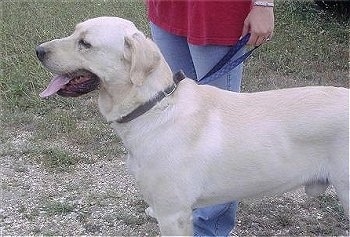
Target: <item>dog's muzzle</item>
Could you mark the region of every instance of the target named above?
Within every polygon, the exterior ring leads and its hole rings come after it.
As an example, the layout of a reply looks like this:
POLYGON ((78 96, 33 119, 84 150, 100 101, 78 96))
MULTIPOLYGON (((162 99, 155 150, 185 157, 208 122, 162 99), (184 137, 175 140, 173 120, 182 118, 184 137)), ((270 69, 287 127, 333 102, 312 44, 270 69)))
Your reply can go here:
MULTIPOLYGON (((61 96, 70 97, 76 97, 90 92, 99 88, 100 80, 98 76, 88 70, 82 69, 77 70, 59 75, 54 75, 51 81, 47 87, 40 95, 42 98, 47 97, 52 95, 56 93, 61 96)), ((45 65, 45 62, 48 52, 45 48, 40 45, 36 47, 36 54, 41 63, 45 65)))

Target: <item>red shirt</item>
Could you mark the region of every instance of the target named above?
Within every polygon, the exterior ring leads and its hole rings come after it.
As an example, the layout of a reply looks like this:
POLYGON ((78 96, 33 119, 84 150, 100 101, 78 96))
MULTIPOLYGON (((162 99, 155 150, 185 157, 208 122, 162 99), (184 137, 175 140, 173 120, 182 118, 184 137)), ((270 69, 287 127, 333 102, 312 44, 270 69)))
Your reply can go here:
POLYGON ((232 45, 236 43, 240 37, 242 32, 244 21, 250 11, 252 3, 251 0, 147 0, 148 17, 150 21, 165 30, 176 35, 187 37, 188 42, 197 45, 232 45))

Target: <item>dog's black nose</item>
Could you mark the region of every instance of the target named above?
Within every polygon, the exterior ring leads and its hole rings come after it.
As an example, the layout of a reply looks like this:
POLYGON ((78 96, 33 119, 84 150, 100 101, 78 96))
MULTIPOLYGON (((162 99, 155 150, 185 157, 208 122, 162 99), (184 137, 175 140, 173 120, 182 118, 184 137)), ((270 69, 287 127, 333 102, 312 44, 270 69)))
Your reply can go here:
POLYGON ((42 61, 44 60, 46 53, 45 49, 43 49, 45 48, 41 46, 37 46, 36 49, 36 54, 39 60, 42 61))

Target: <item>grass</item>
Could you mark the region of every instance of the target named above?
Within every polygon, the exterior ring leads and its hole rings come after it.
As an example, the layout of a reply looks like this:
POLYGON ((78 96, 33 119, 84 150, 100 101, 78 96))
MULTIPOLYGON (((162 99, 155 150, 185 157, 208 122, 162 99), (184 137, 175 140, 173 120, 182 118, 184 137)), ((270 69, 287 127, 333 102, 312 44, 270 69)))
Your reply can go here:
POLYGON ((245 72, 246 77, 243 87, 246 91, 257 91, 299 86, 318 85, 328 85, 349 87, 348 66, 349 20, 344 16, 335 16, 324 11, 320 11, 309 1, 278 1, 276 5, 282 8, 279 13, 279 8, 276 9, 276 20, 275 32, 272 42, 264 46, 248 62, 245 72))
MULTIPOLYGON (((35 47, 41 42, 65 36, 71 33, 77 23, 86 19, 103 15, 110 15, 133 19, 141 29, 147 29, 147 22, 143 15, 145 11, 142 1, 46 1, 6 1, 0 2, 4 21, 1 25, 1 66, 2 72, 0 82, 0 124, 2 131, 0 138, 3 142, 8 154, 11 149, 14 154, 16 149, 12 149, 10 139, 17 136, 25 130, 32 134, 27 138, 33 145, 25 150, 30 156, 48 157, 46 153, 38 150, 56 149, 55 154, 65 154, 70 157, 74 157, 77 153, 66 148, 86 145, 87 149, 97 150, 96 154, 89 154, 89 156, 102 157, 110 156, 114 153, 120 154, 124 152, 121 146, 105 146, 112 149, 99 149, 101 144, 110 143, 118 144, 119 140, 112 133, 107 125, 103 123, 102 117, 98 112, 94 93, 75 100, 68 100, 56 97, 49 100, 41 100, 38 95, 44 88, 51 76, 40 64, 36 58, 35 47)), ((60 171, 65 164, 65 159, 59 159, 56 163, 51 163, 50 167, 55 164, 60 171)), ((0 154, 5 152, 0 150, 0 154)))
MULTIPOLYGON (((76 23, 92 17, 107 15, 123 17, 132 20, 137 27, 149 35, 149 29, 142 0, 113 0, 67 1, 43 0, 24 1, 16 0, 2 0, 0 4, 2 22, 0 26, 1 43, 0 94, 0 159, 11 158, 17 171, 24 174, 30 173, 26 166, 20 165, 23 160, 31 164, 39 165, 44 170, 57 173, 72 172, 77 165, 86 163, 93 164, 100 160, 112 160, 124 155, 125 151, 118 138, 104 121, 97 108, 97 92, 74 99, 55 97, 45 100, 40 99, 38 95, 49 81, 50 75, 39 63, 35 55, 35 46, 44 41, 65 36, 72 32, 76 23)), ((244 74, 243 91, 248 92, 308 85, 329 85, 349 87, 349 20, 344 16, 336 16, 320 10, 310 1, 277 1, 275 10, 276 18, 275 34, 271 42, 263 46, 247 61, 244 74)), ((292 218, 293 212, 285 212, 270 216, 267 222, 256 224, 265 227, 263 232, 239 232, 248 233, 273 234, 275 229, 281 228, 290 229, 290 233, 297 234, 336 235, 347 229, 346 220, 339 218, 342 214, 334 197, 324 196, 316 200, 317 208, 325 211, 338 212, 337 220, 326 220, 317 223, 312 220, 304 220, 307 224, 300 229, 293 228, 301 222, 292 218), (340 227, 328 227, 331 222, 340 223, 340 227)), ((262 216, 271 214, 270 207, 242 204, 242 225, 246 225, 252 231, 255 227, 250 225, 256 221, 256 217, 249 219, 253 212, 259 212, 262 216)), ((66 214, 72 212, 72 206, 52 201, 43 204, 51 214, 66 214)), ((146 220, 138 218, 131 221, 123 215, 122 220, 127 223, 138 223, 146 220)), ((286 199, 282 201, 268 201, 276 205, 293 202, 286 199)), ((96 231, 100 228, 90 223, 88 228, 96 231)), ((1 184, 10 189, 11 185, 1 184)), ((299 207, 291 206, 292 210, 299 207)))
POLYGON ((74 211, 74 206, 71 204, 67 202, 62 201, 50 200, 51 201, 47 201, 45 205, 41 208, 41 210, 51 216, 54 215, 66 215, 74 211))

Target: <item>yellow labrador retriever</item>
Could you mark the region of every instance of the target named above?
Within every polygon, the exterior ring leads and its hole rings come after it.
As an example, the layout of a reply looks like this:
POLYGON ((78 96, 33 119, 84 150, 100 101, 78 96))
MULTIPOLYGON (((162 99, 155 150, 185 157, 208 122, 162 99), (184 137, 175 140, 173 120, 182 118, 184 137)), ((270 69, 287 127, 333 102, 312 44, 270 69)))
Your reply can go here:
POLYGON ((36 48, 37 56, 46 68, 56 75, 41 96, 46 97, 56 93, 63 96, 78 96, 99 88, 99 110, 122 139, 125 146, 129 152, 128 164, 145 199, 152 209, 159 223, 162 235, 192 235, 191 213, 194 208, 236 200, 282 193, 305 184, 307 194, 316 195, 325 190, 329 183, 333 184, 347 214, 349 206, 349 90, 344 88, 326 87, 309 87, 277 90, 257 93, 235 93, 222 90, 209 86, 200 86, 180 73, 173 75, 156 45, 135 27, 132 22, 117 17, 100 17, 78 24, 73 34, 65 38, 53 40, 42 44, 36 48))

